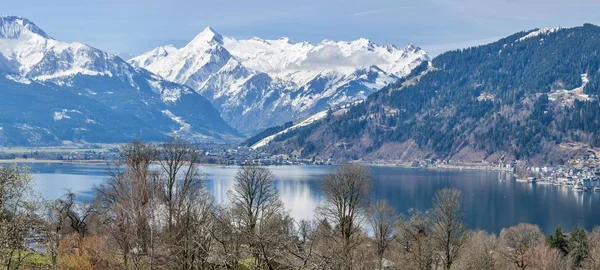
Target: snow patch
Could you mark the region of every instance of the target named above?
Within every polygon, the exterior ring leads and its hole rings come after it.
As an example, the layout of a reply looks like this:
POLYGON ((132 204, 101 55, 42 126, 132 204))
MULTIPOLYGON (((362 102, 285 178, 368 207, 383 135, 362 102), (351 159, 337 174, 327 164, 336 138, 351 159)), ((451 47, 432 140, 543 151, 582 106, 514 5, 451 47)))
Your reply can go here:
POLYGON ((189 132, 191 128, 191 125, 187 123, 180 117, 175 116, 175 115, 168 110, 163 110, 162 113, 163 113, 173 120, 175 122, 182 126, 181 127, 179 130, 172 132, 175 134, 181 133, 184 132, 189 132))
POLYGON ((494 101, 495 99, 495 95, 491 93, 486 92, 482 92, 477 98, 478 101, 494 101))
POLYGON ((552 33, 554 33, 564 28, 560 27, 552 27, 550 28, 542 28, 538 30, 533 31, 523 37, 520 38, 516 41, 519 42, 524 41, 524 40, 542 35, 548 35, 552 33))
POLYGON ((263 139, 251 146, 252 149, 257 149, 266 146, 278 136, 280 135, 304 126, 307 126, 315 122, 323 119, 327 117, 328 110, 326 110, 317 113, 306 119, 297 124, 294 125, 284 130, 273 135, 267 137, 263 139))
POLYGON ((580 87, 585 87, 589 82, 589 77, 587 73, 585 74, 581 74, 582 86, 580 87))
POLYGON ((155 91, 161 95, 161 100, 166 103, 174 103, 178 101, 181 97, 182 93, 182 88, 176 87, 165 87, 162 80, 150 80, 148 81, 150 85, 154 90, 155 91))
POLYGON ((103 76, 106 75, 110 77, 114 76, 113 75, 111 71, 102 72, 91 70, 80 68, 72 68, 74 69, 66 70, 46 75, 42 75, 38 76, 35 77, 36 80, 45 81, 60 78, 69 77, 77 75, 99 76, 103 76))
POLYGON ((67 114, 70 113, 77 113, 81 114, 81 112, 77 110, 72 110, 62 109, 61 111, 57 111, 53 113, 53 117, 54 121, 57 121, 65 119, 71 119, 71 117, 67 114))
POLYGON ((6 75, 5 78, 18 83, 30 85, 32 81, 26 78, 20 76, 10 75, 6 75))
POLYGON ((548 95, 548 99, 551 101, 555 101, 560 100, 565 105, 571 105, 575 100, 588 101, 593 100, 593 98, 586 94, 584 94, 584 90, 585 86, 589 83, 589 77, 587 73, 585 74, 581 74, 581 78, 582 84, 581 86, 571 90, 558 90, 553 92, 548 95))
POLYGON ((64 119, 70 119, 70 116, 67 115, 66 112, 54 112, 53 117, 54 121, 58 121, 64 119))

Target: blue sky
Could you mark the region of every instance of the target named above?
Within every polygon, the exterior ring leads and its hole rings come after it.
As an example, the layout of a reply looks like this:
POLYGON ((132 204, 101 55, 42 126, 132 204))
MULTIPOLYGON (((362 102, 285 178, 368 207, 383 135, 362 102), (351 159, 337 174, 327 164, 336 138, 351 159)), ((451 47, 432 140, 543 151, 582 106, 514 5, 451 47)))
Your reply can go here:
POLYGON ((26 17, 33 21, 50 35, 60 40, 82 42, 112 53, 126 52, 138 54, 164 44, 183 45, 206 27, 210 26, 223 35, 239 38, 259 37, 270 38, 288 37, 293 41, 308 41, 316 43, 324 39, 349 40, 365 37, 377 43, 391 43, 402 46, 411 42, 435 55, 447 50, 486 43, 515 32, 541 27, 581 25, 586 22, 600 24, 600 0, 570 0, 566 1, 540 0, 373 0, 366 1, 348 0, 221 0, 215 1, 189 0, 22 0, 2 2, 2 14, 26 17))

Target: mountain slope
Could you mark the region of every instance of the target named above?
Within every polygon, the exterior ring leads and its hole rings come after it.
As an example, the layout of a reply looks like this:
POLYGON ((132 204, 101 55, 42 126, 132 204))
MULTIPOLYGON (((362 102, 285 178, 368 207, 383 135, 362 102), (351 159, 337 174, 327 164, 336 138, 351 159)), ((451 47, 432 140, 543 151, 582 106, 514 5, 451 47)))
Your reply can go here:
POLYGON ((413 70, 411 75, 369 97, 364 103, 354 106, 348 112, 338 114, 274 139, 266 148, 275 153, 293 153, 306 157, 343 160, 359 159, 372 160, 380 159, 406 161, 423 158, 435 158, 467 161, 525 159, 538 163, 563 162, 582 146, 600 147, 600 105, 597 98, 600 88, 600 54, 597 49, 600 42, 600 27, 588 24, 581 27, 540 29, 518 33, 487 45, 445 53, 413 70))
POLYGON ((425 52, 411 44, 403 49, 390 45, 380 46, 365 39, 349 42, 336 42, 327 40, 315 45, 306 42, 292 43, 286 38, 275 40, 265 40, 257 38, 246 40, 238 40, 220 35, 209 26, 184 47, 176 49, 171 45, 157 48, 127 61, 134 66, 144 68, 169 80, 189 86, 210 100, 228 123, 245 133, 252 133, 268 127, 277 125, 313 114, 328 108, 364 99, 373 92, 407 74, 413 68, 429 58, 425 52))
POLYGON ((173 135, 184 136, 199 140, 219 140, 236 138, 239 134, 220 118, 219 114, 206 99, 189 88, 163 79, 143 69, 136 69, 118 57, 80 43, 67 43, 55 40, 29 20, 12 16, 2 16, 0 20, 0 65, 2 89, 2 99, 7 110, 25 110, 23 117, 11 120, 11 114, 2 114, 4 121, 0 123, 5 130, 25 125, 37 130, 43 130, 48 136, 29 135, 23 139, 14 138, 16 132, 7 133, 4 143, 8 144, 23 143, 40 145, 59 143, 63 141, 100 142, 124 141, 133 139, 160 140, 173 135), (27 100, 36 101, 27 107, 21 107, 20 103, 27 100))

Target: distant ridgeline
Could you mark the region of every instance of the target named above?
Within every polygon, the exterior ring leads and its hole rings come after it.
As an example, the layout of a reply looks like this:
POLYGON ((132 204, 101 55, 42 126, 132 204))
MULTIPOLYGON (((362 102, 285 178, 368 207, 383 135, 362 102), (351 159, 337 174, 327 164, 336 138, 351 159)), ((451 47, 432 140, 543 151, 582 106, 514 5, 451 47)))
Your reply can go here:
POLYGON ((537 162, 563 162, 583 146, 600 146, 600 106, 597 98, 600 87, 600 27, 587 24, 577 28, 552 28, 521 32, 487 45, 448 52, 422 64, 407 77, 373 94, 363 103, 308 126, 286 133, 284 138, 276 138, 266 148, 273 153, 295 153, 304 157, 329 158, 340 160, 358 159, 371 160, 382 159, 406 161, 423 158, 437 158, 470 161, 509 159, 527 159, 537 162))

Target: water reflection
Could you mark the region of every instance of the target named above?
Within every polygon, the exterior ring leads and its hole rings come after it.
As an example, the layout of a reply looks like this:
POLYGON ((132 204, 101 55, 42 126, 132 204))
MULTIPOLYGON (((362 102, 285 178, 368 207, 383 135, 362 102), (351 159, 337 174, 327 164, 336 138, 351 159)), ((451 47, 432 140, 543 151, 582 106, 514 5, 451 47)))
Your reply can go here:
MULTIPOLYGON (((470 228, 487 230, 498 233, 501 229, 522 222, 539 224, 545 232, 550 233, 559 223, 569 230, 575 225, 591 230, 595 224, 600 224, 600 216, 595 208, 600 204, 600 193, 587 192, 578 194, 567 188, 551 185, 519 183, 509 174, 493 172, 465 171, 441 171, 378 167, 373 167, 373 192, 375 199, 386 199, 401 213, 406 213, 411 207, 423 211, 432 206, 432 199, 438 189, 450 187, 462 190, 465 208, 465 221, 470 228)), ((322 180, 330 168, 319 166, 275 166, 270 168, 274 171, 276 184, 280 192, 281 198, 291 215, 297 220, 313 218, 316 208, 322 200, 321 187, 322 180)), ((68 189, 79 194, 88 195, 93 186, 101 183, 106 177, 106 167, 65 164, 31 164, 32 171, 39 172, 35 175, 36 187, 45 198, 56 198, 68 189)), ((202 171, 207 174, 208 180, 206 185, 217 203, 227 203, 227 192, 232 188, 237 167, 201 166, 202 171)))
POLYGON ((300 220, 304 219, 309 220, 314 217, 314 213, 321 200, 320 190, 318 191, 318 187, 313 189, 312 191, 309 183, 301 180, 302 181, 278 181, 278 188, 280 192, 281 198, 286 207, 290 211, 290 215, 294 217, 296 220, 300 220))
POLYGON ((106 178, 105 176, 89 175, 81 175, 60 173, 54 174, 50 173, 34 174, 35 188, 44 198, 49 198, 54 199, 59 197, 69 191, 85 197, 84 199, 90 199, 90 190, 93 186, 101 184, 106 178))
MULTIPOLYGON (((328 171, 328 167, 316 166, 275 166, 269 168, 274 172, 276 186, 279 190, 281 199, 291 216, 298 220, 305 219, 310 219, 314 217, 314 212, 321 200, 320 189, 321 180, 328 171)), ((228 203, 228 191, 232 189, 234 182, 233 180, 239 167, 203 166, 202 171, 208 175, 208 179, 207 187, 217 203, 228 203)))

